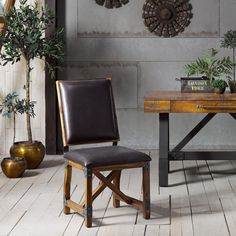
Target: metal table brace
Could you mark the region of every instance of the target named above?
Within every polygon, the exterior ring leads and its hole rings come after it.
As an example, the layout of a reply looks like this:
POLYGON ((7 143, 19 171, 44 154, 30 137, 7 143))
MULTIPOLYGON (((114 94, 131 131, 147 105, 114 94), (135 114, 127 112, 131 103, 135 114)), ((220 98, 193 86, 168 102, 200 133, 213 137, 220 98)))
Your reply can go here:
MULTIPOLYGON (((169 145, 169 113, 159 113, 159 125, 160 129, 159 134, 159 150, 160 148, 159 157, 159 183, 161 187, 169 186, 168 185, 169 161, 184 160, 236 160, 236 151, 181 151, 192 138, 198 134, 201 129, 217 114, 215 113, 208 113, 189 133, 184 137, 182 141, 177 144, 170 152, 169 145)), ((230 114, 236 121, 236 113, 227 113, 230 114)))

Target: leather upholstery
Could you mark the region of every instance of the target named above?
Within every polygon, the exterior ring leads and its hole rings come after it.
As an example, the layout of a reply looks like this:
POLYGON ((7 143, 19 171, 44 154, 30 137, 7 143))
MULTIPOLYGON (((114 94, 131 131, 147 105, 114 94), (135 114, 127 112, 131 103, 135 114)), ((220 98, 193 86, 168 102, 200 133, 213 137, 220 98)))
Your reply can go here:
POLYGON ((84 143, 88 143, 112 141, 119 141, 119 135, 112 91, 111 81, 107 79, 96 79, 94 80, 84 80, 62 81, 59 82, 59 86, 63 110, 65 133, 67 145, 74 145, 84 143))
POLYGON ((144 162, 151 161, 150 157, 144 153, 127 148, 119 146, 108 146, 106 147, 102 147, 88 148, 73 150, 67 153, 65 153, 64 158, 71 161, 79 164, 85 167, 94 167, 110 165, 123 164, 128 164, 140 162, 144 162))
POLYGON ((151 159, 148 155, 131 149, 119 146, 115 146, 119 138, 118 128, 112 91, 111 85, 111 81, 106 79, 91 80, 57 81, 57 90, 59 97, 59 104, 60 116, 62 123, 62 128, 64 147, 67 151, 68 146, 82 143, 105 142, 113 142, 113 146, 83 148, 69 151, 64 154, 64 158, 67 160, 64 177, 64 213, 69 214, 71 208, 81 215, 82 209, 85 214, 85 224, 88 228, 92 226, 92 204, 94 199, 103 191, 105 187, 109 187, 113 192, 113 207, 119 207, 121 199, 129 204, 143 210, 143 216, 146 220, 150 218, 150 179, 149 162, 151 159), (120 183, 121 169, 135 168, 142 167, 143 201, 132 198, 126 195, 120 191, 120 183), (86 169, 85 173, 85 199, 82 204, 78 204, 71 200, 71 183, 72 167, 80 169, 86 169), (102 183, 93 192, 92 187, 93 173, 102 183), (108 176, 104 176, 99 170, 104 170, 111 171, 108 176))

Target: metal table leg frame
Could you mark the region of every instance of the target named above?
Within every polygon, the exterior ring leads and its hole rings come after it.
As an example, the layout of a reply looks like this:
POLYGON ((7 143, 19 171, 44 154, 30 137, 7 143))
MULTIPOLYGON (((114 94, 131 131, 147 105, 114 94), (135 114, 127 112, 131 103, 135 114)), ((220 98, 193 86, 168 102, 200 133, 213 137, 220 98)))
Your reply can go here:
POLYGON ((201 129, 205 127, 206 123, 207 125, 208 123, 216 114, 217 113, 209 113, 190 131, 178 145, 176 145, 176 147, 172 149, 172 152, 178 152, 194 137, 198 134, 201 129))
POLYGON ((169 151, 169 114, 167 113, 160 113, 159 116, 159 183, 160 187, 163 187, 168 186, 168 173, 169 157, 168 159, 169 151))

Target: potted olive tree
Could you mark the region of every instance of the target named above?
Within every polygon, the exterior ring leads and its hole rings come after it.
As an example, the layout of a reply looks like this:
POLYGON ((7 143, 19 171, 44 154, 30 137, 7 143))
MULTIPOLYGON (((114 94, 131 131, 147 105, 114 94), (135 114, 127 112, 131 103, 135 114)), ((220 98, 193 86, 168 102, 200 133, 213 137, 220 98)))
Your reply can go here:
MULTIPOLYGON (((222 41, 221 42, 221 47, 226 48, 232 49, 233 53, 233 60, 235 63, 235 57, 236 39, 236 31, 230 30, 225 33, 222 41)), ((234 63, 233 72, 233 80, 230 76, 228 81, 231 93, 236 93, 236 86, 235 65, 234 63)))
POLYGON ((10 151, 12 156, 16 156, 25 157, 27 161, 27 167, 30 169, 35 168, 39 165, 43 158, 45 153, 45 149, 41 142, 33 140, 32 136, 31 121, 32 113, 31 88, 31 84, 33 80, 31 73, 33 69, 32 65, 32 61, 37 58, 44 60, 53 78, 57 66, 57 62, 63 59, 63 29, 58 29, 55 33, 48 37, 45 36, 45 30, 53 23, 54 17, 53 13, 46 7, 40 7, 37 2, 33 5, 27 4, 27 0, 19 0, 20 4, 18 8, 13 7, 8 13, 4 15, 4 19, 7 26, 5 34, 0 37, 0 41, 4 48, 3 52, 1 52, 0 57, 2 61, 2 65, 5 65, 9 63, 13 64, 25 59, 26 73, 25 84, 21 86, 25 89, 25 108, 24 112, 26 116, 26 121, 28 140, 20 142, 14 143, 10 151))

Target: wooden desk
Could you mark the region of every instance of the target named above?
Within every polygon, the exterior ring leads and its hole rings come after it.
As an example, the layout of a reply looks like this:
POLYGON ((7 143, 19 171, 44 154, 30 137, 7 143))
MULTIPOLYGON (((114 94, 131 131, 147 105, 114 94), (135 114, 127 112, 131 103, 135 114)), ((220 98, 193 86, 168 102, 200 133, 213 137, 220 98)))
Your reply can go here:
POLYGON ((229 113, 236 120, 236 94, 227 93, 223 94, 205 93, 184 93, 173 91, 154 91, 152 92, 148 92, 144 97, 144 111, 148 113, 159 113, 159 182, 160 186, 168 186, 169 160, 225 160, 236 159, 236 151, 187 151, 181 151, 184 146, 218 113, 229 113), (208 113, 183 139, 177 146, 170 151, 169 144, 169 113, 208 113))

